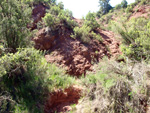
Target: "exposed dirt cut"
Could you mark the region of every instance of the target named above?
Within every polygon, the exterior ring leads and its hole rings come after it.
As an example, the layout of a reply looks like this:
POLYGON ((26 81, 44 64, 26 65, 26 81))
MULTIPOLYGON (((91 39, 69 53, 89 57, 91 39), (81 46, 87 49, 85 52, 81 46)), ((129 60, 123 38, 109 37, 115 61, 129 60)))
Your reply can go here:
MULTIPOLYGON (((111 32, 98 29, 96 34, 100 34, 103 39, 102 43, 97 40, 92 40, 87 44, 83 43, 80 39, 75 39, 71 38, 71 34, 74 32, 70 29, 68 29, 63 26, 59 25, 56 31, 51 32, 51 29, 47 27, 48 28, 43 28, 39 30, 33 40, 35 43, 35 48, 41 50, 46 50, 45 59, 46 57, 47 62, 52 63, 54 63, 59 66, 65 68, 68 74, 78 77, 82 75, 86 75, 86 71, 88 70, 92 71, 92 67, 94 63, 98 63, 105 55, 109 58, 114 57, 121 53, 119 49, 120 42, 118 41, 114 38, 114 34, 111 32)), ((54 92, 50 93, 45 105, 45 113, 66 112, 70 111, 72 110, 71 105, 74 104, 78 104, 78 100, 80 99, 82 88, 75 86, 73 86, 63 90, 55 90, 54 92)), ((37 28, 37 24, 45 14, 46 12, 46 7, 43 4, 35 5, 35 6, 32 14, 34 22, 33 21, 32 29, 36 29, 37 28)), ((82 20, 73 18, 79 25, 80 27, 82 24, 82 20)))
POLYGON ((113 37, 115 37, 113 32, 111 31, 107 31, 99 29, 99 32, 102 37, 104 41, 103 43, 106 45, 108 46, 106 47, 108 47, 111 54, 111 57, 115 57, 121 54, 122 54, 119 48, 120 42, 119 40, 118 42, 118 40, 113 37))
POLYGON ((70 87, 64 90, 65 91, 61 90, 57 90, 52 93, 50 93, 49 97, 45 105, 45 113, 49 113, 62 112, 64 113, 65 112, 73 110, 71 109, 73 108, 69 105, 76 104, 77 104, 79 99, 80 99, 80 96, 82 88, 81 88, 77 86, 72 86, 74 87, 70 87))
MULTIPOLYGON (((59 30, 53 33, 54 34, 51 33, 49 28, 45 28, 41 29, 38 31, 36 36, 33 40, 35 43, 35 48, 38 49, 42 50, 46 50, 48 51, 46 55, 45 56, 46 60, 51 63, 55 63, 59 66, 65 67, 67 71, 68 74, 72 75, 79 76, 83 74, 86 75, 86 71, 88 70, 92 70, 92 64, 100 61, 104 56, 113 57, 120 53, 119 47, 119 43, 118 41, 114 39, 114 34, 111 32, 102 30, 98 30, 98 34, 102 36, 104 41, 100 42, 96 40, 91 40, 90 44, 86 44, 82 43, 79 39, 74 39, 70 37, 72 30, 67 29, 62 26, 60 26, 59 30)), ((34 22, 33 21, 32 29, 33 29, 37 28, 37 24, 45 14, 47 7, 42 4, 37 4, 39 5, 35 5, 32 14, 34 22)), ((75 21, 80 25, 82 24, 82 20, 74 18, 75 21)))
POLYGON ((137 6, 132 10, 134 11, 130 18, 130 19, 135 18, 143 17, 148 18, 150 14, 150 5, 144 5, 142 6, 137 6))
POLYGON ((62 31, 59 31, 59 33, 56 33, 57 35, 50 34, 47 29, 49 28, 43 28, 45 29, 41 29, 37 34, 37 35, 38 36, 33 39, 35 43, 35 48, 38 49, 44 50, 48 50, 47 54, 45 56, 46 60, 51 63, 55 63, 59 66, 65 67, 67 71, 70 75, 74 75, 78 77, 83 74, 85 75, 87 70, 92 70, 92 64, 100 61, 104 56, 108 56, 110 58, 111 56, 114 57, 119 54, 120 54, 119 46, 119 42, 118 41, 114 39, 114 35, 112 32, 100 30, 97 32, 102 36, 104 41, 102 42, 100 42, 96 40, 90 40, 92 41, 88 44, 86 44, 82 43, 79 39, 74 39, 70 37, 71 33, 71 31, 67 29, 62 28, 62 31), (110 47, 110 52, 109 50, 110 47))
POLYGON ((42 17, 44 17, 46 12, 46 8, 47 10, 46 6, 44 6, 41 2, 40 4, 36 4, 34 5, 34 9, 32 10, 32 14, 33 22, 31 26, 30 27, 32 30, 37 28, 37 24, 40 20, 41 22, 42 17))

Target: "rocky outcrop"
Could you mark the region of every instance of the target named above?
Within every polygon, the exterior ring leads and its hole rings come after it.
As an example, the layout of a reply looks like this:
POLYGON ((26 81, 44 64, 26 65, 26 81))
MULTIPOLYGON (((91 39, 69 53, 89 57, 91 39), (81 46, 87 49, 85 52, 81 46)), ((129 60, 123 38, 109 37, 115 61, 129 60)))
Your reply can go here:
POLYGON ((79 99, 80 99, 81 92, 82 88, 77 86, 74 86, 70 87, 64 90, 65 91, 61 90, 57 90, 49 94, 49 97, 45 105, 45 113, 53 113, 57 112, 57 113, 61 112, 65 113, 63 112, 71 111, 72 109, 70 105, 75 104, 77 104, 79 99))

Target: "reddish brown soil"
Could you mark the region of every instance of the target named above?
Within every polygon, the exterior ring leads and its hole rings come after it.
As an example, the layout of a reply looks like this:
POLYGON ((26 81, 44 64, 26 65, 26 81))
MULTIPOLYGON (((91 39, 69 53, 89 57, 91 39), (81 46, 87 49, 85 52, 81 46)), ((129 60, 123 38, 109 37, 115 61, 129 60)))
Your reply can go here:
POLYGON ((59 33, 62 35, 52 35, 47 32, 46 28, 44 28, 39 31, 37 35, 38 36, 33 39, 35 42, 35 48, 43 50, 47 50, 49 51, 45 56, 46 60, 51 63, 55 63, 59 66, 65 67, 68 73, 71 75, 79 76, 83 74, 85 75, 87 70, 91 70, 92 64, 95 63, 99 62, 104 56, 113 57, 121 53, 119 49, 119 43, 115 38, 114 40, 114 35, 113 33, 108 31, 98 30, 98 33, 102 36, 104 41, 102 42, 100 42, 96 40, 90 40, 92 41, 88 44, 86 44, 82 43, 79 39, 74 39, 70 37, 71 33, 71 31, 67 29, 64 30, 64 32, 62 27, 62 31, 65 33, 59 33), (110 48, 110 52, 109 50, 108 48, 110 48))
POLYGON ((30 27, 32 30, 37 28, 37 24, 40 20, 41 22, 42 17, 44 17, 46 12, 46 8, 47 10, 46 6, 45 6, 41 3, 39 4, 34 5, 34 9, 32 10, 32 14, 33 22, 31 26, 30 27))
POLYGON ((99 32, 102 37, 104 41, 103 44, 104 42, 105 46, 106 44, 109 49, 111 54, 111 57, 115 57, 121 54, 122 54, 119 48, 120 42, 119 40, 118 42, 118 40, 113 37, 115 37, 113 32, 112 31, 108 31, 99 29, 99 32))
POLYGON ((82 88, 81 88, 77 86, 72 86, 74 87, 70 87, 64 90, 65 91, 59 90, 55 91, 52 93, 50 93, 49 97, 45 105, 45 113, 53 113, 58 112, 56 113, 61 112, 61 113, 64 112, 62 113, 69 111, 73 110, 72 109, 70 105, 77 104, 78 104, 78 101, 80 98, 82 88))
MULTIPOLYGON (((99 42, 98 40, 90 40, 92 41, 88 43, 90 44, 81 43, 83 42, 79 39, 74 39, 70 37, 72 30, 64 28, 63 26, 60 26, 59 30, 57 31, 53 34, 51 34, 50 29, 46 28, 40 29, 33 40, 35 43, 35 48, 38 49, 43 50, 47 50, 45 57, 47 61, 48 62, 57 64, 57 65, 65 68, 68 74, 79 77, 80 76, 84 74, 85 76, 87 70, 92 70, 92 64, 97 63, 105 56, 109 57, 107 58, 115 57, 119 54, 121 53, 119 49, 119 41, 116 40, 113 33, 109 31, 100 30, 97 30, 97 33, 101 35, 103 39, 103 42, 99 42)), ((66 112, 71 110, 72 108, 69 106, 72 104, 77 104, 79 99, 80 99, 80 95, 82 88, 81 88, 74 86, 69 88, 68 88, 63 91, 61 90, 57 90, 52 93, 50 93, 49 97, 45 105, 45 113, 49 113, 62 112, 66 112)), ((33 17, 34 21, 32 26, 32 30, 33 29, 37 28, 37 24, 45 14, 45 10, 46 10, 45 6, 41 4, 37 5, 35 5, 35 7, 33 11, 33 17)), ((83 23, 80 19, 73 19, 77 22, 78 22, 79 26, 83 23)))
MULTIPOLYGON (((49 29, 48 28, 44 28, 40 30, 39 30, 36 37, 32 40, 35 42, 35 48, 37 49, 44 50, 48 50, 50 54, 45 55, 46 60, 51 63, 55 63, 59 66, 65 67, 68 73, 71 75, 79 76, 83 74, 85 75, 87 70, 91 70, 92 64, 95 62, 99 62, 103 57, 104 56, 113 57, 120 53, 119 46, 119 42, 115 39, 114 38, 114 34, 111 32, 102 30, 98 30, 98 33, 102 36, 104 40, 102 43, 96 40, 90 40, 92 41, 88 44, 85 44, 80 41, 81 40, 76 39, 72 39, 70 36, 72 32, 72 31, 65 28, 59 28, 60 30, 54 35, 49 33, 49 29), (110 48, 110 52, 109 50, 110 48)), ((38 4, 40 5, 35 5, 32 13, 34 21, 33 24, 32 29, 34 29, 37 27, 36 25, 46 13, 46 7, 42 4, 38 4)), ((82 24, 82 20, 73 18, 80 25, 82 24)))
POLYGON ((142 5, 144 6, 139 6, 141 7, 137 6, 132 10, 134 11, 130 18, 130 19, 135 18, 143 17, 148 18, 149 18, 150 12, 150 5, 142 5))

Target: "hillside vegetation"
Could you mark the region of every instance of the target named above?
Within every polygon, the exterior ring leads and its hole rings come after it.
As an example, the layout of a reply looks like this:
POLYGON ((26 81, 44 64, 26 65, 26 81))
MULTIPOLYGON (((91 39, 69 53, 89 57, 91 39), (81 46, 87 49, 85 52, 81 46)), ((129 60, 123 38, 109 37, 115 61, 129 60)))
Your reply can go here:
POLYGON ((86 16, 81 19, 74 18, 72 12, 64 7, 62 2, 59 3, 55 0, 1 0, 0 3, 0 113, 84 113, 150 113, 150 107, 149 103, 150 95, 150 25, 150 0, 136 0, 135 3, 129 4, 124 0, 113 8, 110 4, 110 0, 99 0, 100 10, 94 13, 89 12, 86 16))

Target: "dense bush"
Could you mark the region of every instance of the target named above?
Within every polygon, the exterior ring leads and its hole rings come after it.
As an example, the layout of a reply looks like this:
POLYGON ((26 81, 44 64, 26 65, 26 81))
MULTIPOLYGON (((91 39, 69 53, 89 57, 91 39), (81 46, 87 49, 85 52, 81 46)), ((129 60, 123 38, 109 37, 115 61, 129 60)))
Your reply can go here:
POLYGON ((102 40, 101 36, 95 33, 99 27, 100 26, 97 21, 94 13, 89 12, 86 16, 87 17, 83 18, 83 23, 81 27, 75 27, 73 30, 74 34, 70 37, 76 38, 80 38, 82 42, 86 43, 90 43, 91 39, 96 39, 100 41, 102 41, 102 40))
POLYGON ((125 0, 122 0, 121 5, 122 8, 126 8, 128 4, 129 3, 125 0))
POLYGON ((80 38, 82 42, 87 43, 91 42, 90 41, 89 32, 90 34, 91 28, 88 26, 83 25, 82 27, 76 27, 73 29, 74 33, 75 34, 71 36, 74 38, 80 38))
POLYGON ((82 27, 75 27, 73 30, 74 34, 70 37, 75 38, 81 39, 82 42, 86 43, 90 43, 91 39, 96 39, 101 42, 102 41, 102 37, 98 34, 95 33, 89 25, 88 27, 85 23, 82 27))
POLYGON ((150 4, 150 0, 140 0, 140 5, 143 5, 150 4))
POLYGON ((72 16, 72 12, 68 10, 63 10, 59 13, 58 17, 60 24, 61 24, 68 28, 72 29, 77 25, 75 21, 71 18, 74 18, 72 16))
POLYGON ((56 0, 24 0, 25 2, 29 4, 34 4, 45 3, 49 4, 48 3, 52 4, 56 4, 56 0))
POLYGON ((132 12, 133 10, 133 8, 130 4, 126 9, 126 13, 132 12))
POLYGON ((63 2, 59 2, 58 5, 58 6, 60 9, 64 9, 64 5, 63 2))
POLYGON ((46 26, 50 27, 54 30, 56 30, 60 27, 58 26, 63 26, 69 29, 73 29, 77 24, 76 23, 73 19, 72 12, 69 10, 68 9, 64 10, 62 6, 62 3, 60 3, 60 4, 52 6, 50 6, 50 10, 47 10, 47 13, 43 19, 44 23, 45 21, 46 26))
POLYGON ((119 4, 115 6, 114 9, 115 10, 121 9, 122 8, 121 4, 119 4))
POLYGON ((0 3, 0 40, 3 39, 5 44, 6 49, 7 48, 11 48, 14 49, 15 52, 17 47, 23 47, 27 46, 27 42, 29 45, 29 38, 31 33, 30 33, 31 31, 27 28, 27 24, 32 21, 31 20, 30 18, 31 16, 31 7, 30 9, 29 5, 25 4, 24 1, 13 0, 9 0, 9 2, 5 0, 1 0, 0 3))
POLYGON ((89 12, 86 16, 85 18, 84 25, 88 26, 92 29, 90 30, 96 30, 99 26, 98 21, 97 23, 96 18, 94 14, 94 13, 89 12))
POLYGON ((7 54, 0 58, 0 87, 0 112, 4 112, 8 111, 9 112, 21 110, 20 112, 43 112, 44 101, 47 97, 48 93, 58 88, 63 88, 61 89, 68 87, 72 84, 74 83, 74 78, 68 76, 64 74, 63 70, 59 69, 54 65, 52 64, 48 64, 42 54, 42 53, 34 49, 20 49, 17 53, 13 54, 7 54))
POLYGON ((50 10, 50 14, 58 16, 58 15, 61 11, 61 10, 58 6, 54 5, 55 6, 51 6, 50 10))
POLYGON ((126 0, 123 0, 121 3, 121 4, 116 5, 114 8, 114 10, 118 10, 122 8, 126 8, 128 4, 126 0))
POLYGON ((119 33, 123 40, 123 43, 126 45, 122 45, 122 49, 123 53, 131 58, 133 58, 137 60, 143 60, 141 59, 148 60, 149 60, 149 56, 150 46, 149 42, 150 40, 150 23, 147 19, 143 18, 139 18, 137 19, 133 19, 131 20, 127 23, 123 23, 122 25, 118 23, 114 24, 114 29, 119 33))
POLYGON ((57 25, 58 25, 58 21, 52 14, 48 13, 44 16, 43 20, 46 26, 50 27, 52 30, 52 31, 55 30, 57 25))
POLYGON ((0 57, 4 55, 4 46, 2 45, 0 45, 0 57))

